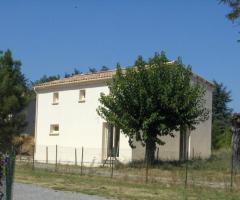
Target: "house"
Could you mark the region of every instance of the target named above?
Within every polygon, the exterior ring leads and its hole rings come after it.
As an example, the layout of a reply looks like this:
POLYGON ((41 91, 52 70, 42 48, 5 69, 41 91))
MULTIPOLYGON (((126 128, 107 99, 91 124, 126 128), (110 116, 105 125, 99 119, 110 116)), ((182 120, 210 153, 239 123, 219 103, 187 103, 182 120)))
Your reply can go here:
MULTIPOLYGON (((97 163, 104 163, 107 159, 112 157, 112 151, 116 152, 117 159, 122 162, 126 162, 144 159, 145 149, 140 143, 136 143, 136 148, 131 149, 128 143, 128 138, 117 128, 110 125, 106 122, 97 114, 96 110, 99 105, 99 98, 101 93, 107 94, 109 91, 106 82, 110 80, 115 73, 114 69, 113 71, 100 72, 91 74, 83 74, 41 84, 35 87, 36 94, 36 119, 35 142, 36 146, 35 151, 35 159, 40 162, 52 162, 73 163, 78 163, 83 153, 84 162, 92 164, 97 163)), ((187 134, 176 133, 176 137, 165 136, 161 138, 167 143, 163 146, 158 146, 156 152, 156 156, 160 159, 176 160, 183 159, 188 151, 190 158, 196 157, 207 158, 211 155, 211 133, 212 119, 211 114, 208 120, 198 125, 197 129, 187 134)), ((205 98, 206 100, 206 106, 211 112, 212 108, 212 97, 213 85, 209 82, 197 75, 193 75, 193 81, 199 82, 205 86, 206 90, 205 98)))

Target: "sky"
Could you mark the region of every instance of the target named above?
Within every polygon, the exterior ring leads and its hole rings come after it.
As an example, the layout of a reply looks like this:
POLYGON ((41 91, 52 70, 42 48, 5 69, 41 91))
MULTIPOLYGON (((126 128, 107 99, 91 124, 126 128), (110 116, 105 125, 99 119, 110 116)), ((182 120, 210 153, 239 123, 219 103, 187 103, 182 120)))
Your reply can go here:
POLYGON ((133 64, 137 56, 142 55, 146 60, 156 52, 165 51, 168 57, 173 60, 180 56, 186 65, 191 65, 194 72, 210 81, 215 80, 224 84, 232 93, 233 102, 229 105, 236 111, 240 111, 240 97, 239 93, 240 79, 240 45, 237 41, 240 37, 238 33, 240 27, 227 20, 225 16, 230 10, 227 6, 219 4, 217 0, 174 0, 170 1, 166 0, 79 0, 43 0, 39 1, 29 0, 0 0, 0 50, 4 51, 8 49, 12 51, 14 58, 22 61, 22 71, 31 82, 38 79, 45 75, 52 75, 70 73, 76 68, 83 72, 88 71, 89 67, 99 68, 103 65, 113 69, 118 62, 123 66, 128 66, 133 64))

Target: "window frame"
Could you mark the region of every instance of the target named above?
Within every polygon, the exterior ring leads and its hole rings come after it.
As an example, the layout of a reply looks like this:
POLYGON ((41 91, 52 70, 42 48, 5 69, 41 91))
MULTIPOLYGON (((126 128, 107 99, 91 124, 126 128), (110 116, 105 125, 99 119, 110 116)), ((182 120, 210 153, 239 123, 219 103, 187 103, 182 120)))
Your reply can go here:
POLYGON ((87 102, 86 101, 86 89, 80 89, 79 92, 79 98, 78 102, 81 103, 87 102), (83 91, 84 93, 84 95, 80 95, 82 94, 83 91), (84 98, 80 98, 83 96, 84 96, 84 98))
POLYGON ((58 105, 59 103, 59 92, 53 92, 52 101, 52 105, 58 105), (55 95, 57 95, 57 98, 55 98, 55 95))
POLYGON ((57 123, 53 124, 50 124, 50 131, 49 135, 52 136, 59 136, 60 129, 59 128, 59 124, 55 124, 57 123), (55 127, 56 125, 58 127, 58 131, 54 131, 55 127))

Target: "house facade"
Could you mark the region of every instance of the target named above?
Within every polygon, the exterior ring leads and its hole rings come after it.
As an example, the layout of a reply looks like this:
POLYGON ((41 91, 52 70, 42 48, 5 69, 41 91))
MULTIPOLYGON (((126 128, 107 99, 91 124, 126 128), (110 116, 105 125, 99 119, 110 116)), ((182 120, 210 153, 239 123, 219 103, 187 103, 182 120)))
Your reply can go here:
MULTIPOLYGON (((109 81, 115 73, 115 71, 107 71, 91 74, 77 75, 72 77, 41 84, 35 87, 36 94, 36 116, 35 139, 35 159, 40 162, 44 162, 77 163, 82 159, 82 154, 85 163, 103 163, 114 155, 121 162, 127 162, 144 159, 145 149, 140 143, 136 143, 136 148, 132 149, 128 143, 128 138, 118 129, 110 125, 97 114, 96 110, 99 105, 100 93, 108 94, 109 90, 107 86, 107 81, 109 81)), ((167 143, 163 146, 158 146, 156 152, 156 158, 161 159, 175 160, 182 159, 188 151, 190 158, 197 157, 208 158, 211 154, 211 129, 212 119, 211 114, 208 120, 198 125, 197 129, 187 134, 176 133, 174 138, 166 136, 161 138, 167 143)), ((193 81, 201 82, 206 87, 206 106, 211 112, 212 108, 212 84, 198 76, 194 74, 193 81)))

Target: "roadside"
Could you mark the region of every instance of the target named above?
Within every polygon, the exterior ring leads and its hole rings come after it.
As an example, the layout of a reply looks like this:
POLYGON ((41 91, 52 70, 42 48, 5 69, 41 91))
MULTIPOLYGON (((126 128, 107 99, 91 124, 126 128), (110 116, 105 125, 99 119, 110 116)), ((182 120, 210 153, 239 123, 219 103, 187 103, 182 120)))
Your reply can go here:
POLYGON ((46 188, 34 185, 18 183, 15 183, 14 186, 13 200, 57 200, 84 200, 107 200, 106 198, 98 197, 99 196, 87 195, 83 194, 74 192, 58 191, 51 189, 46 188))
POLYGON ((86 175, 82 176, 81 175, 65 173, 55 172, 51 172, 41 169, 35 169, 34 171, 29 167, 17 166, 16 171, 16 175, 15 177, 17 182, 35 184, 56 190, 79 192, 87 194, 100 196, 113 198, 123 200, 133 200, 137 199, 154 200, 163 200, 172 199, 181 200, 187 198, 193 200, 201 199, 208 200, 206 199, 231 200, 239 200, 240 192, 239 190, 231 191, 227 189, 217 189, 208 187, 200 186, 189 186, 186 192, 184 189, 184 185, 180 185, 172 183, 168 184, 152 182, 146 184, 142 182, 134 181, 127 179, 113 179, 105 177, 93 176, 86 175))

